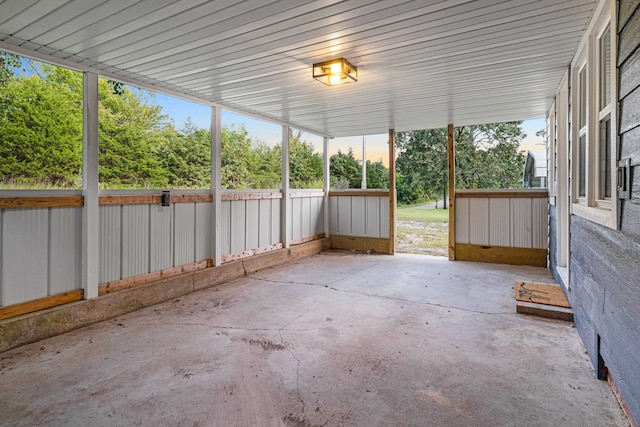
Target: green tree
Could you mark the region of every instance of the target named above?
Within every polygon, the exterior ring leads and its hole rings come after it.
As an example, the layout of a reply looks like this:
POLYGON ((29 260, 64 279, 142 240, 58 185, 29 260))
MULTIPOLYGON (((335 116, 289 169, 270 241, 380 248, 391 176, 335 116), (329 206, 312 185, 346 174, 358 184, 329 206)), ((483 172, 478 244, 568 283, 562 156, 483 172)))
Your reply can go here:
POLYGON ((290 128, 289 149, 290 177, 290 187, 298 189, 303 188, 322 188, 322 183, 323 173, 322 158, 320 154, 316 152, 312 143, 302 140, 302 131, 297 131, 294 135, 290 128))
POLYGON ((389 189, 389 172, 387 167, 385 167, 381 159, 375 162, 367 161, 366 174, 366 178, 367 188, 378 189, 389 189))
POLYGON ((162 167, 169 175, 169 185, 173 188, 210 188, 211 178, 211 133, 209 129, 200 129, 188 118, 183 129, 169 135, 159 153, 162 167))
POLYGON ((330 177, 331 187, 339 189, 348 188, 360 188, 362 179, 362 168, 359 161, 354 156, 353 151, 350 147, 346 154, 340 150, 330 158, 330 177))

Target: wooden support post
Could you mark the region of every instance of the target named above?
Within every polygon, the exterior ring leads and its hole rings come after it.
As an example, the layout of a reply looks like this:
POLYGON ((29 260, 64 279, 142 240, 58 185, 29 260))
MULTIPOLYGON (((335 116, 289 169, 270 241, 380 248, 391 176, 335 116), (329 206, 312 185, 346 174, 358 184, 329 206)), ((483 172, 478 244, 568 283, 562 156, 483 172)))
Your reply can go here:
POLYGON ((282 191, 283 195, 281 209, 281 237, 284 248, 290 248, 291 224, 291 219, 289 189, 290 168, 289 159, 289 126, 283 124, 282 129, 282 191))
POLYGON ((222 264, 222 251, 221 220, 222 198, 221 194, 222 190, 221 173, 221 154, 222 150, 221 135, 221 107, 212 107, 211 112, 211 190, 213 198, 211 209, 211 223, 210 237, 211 241, 210 254, 214 266, 218 266, 222 264))
POLYGON ((449 204, 448 203, 449 211, 449 246, 448 250, 449 260, 456 260, 455 247, 455 152, 454 129, 454 125, 449 123, 448 128, 448 182, 449 204))
POLYGON ((99 273, 99 190, 98 147, 98 75, 86 72, 83 76, 83 190, 84 204, 82 211, 82 279, 85 299, 98 297, 99 273))
POLYGON ((389 129, 389 254, 394 255, 396 244, 395 240, 396 230, 396 183, 395 148, 396 142, 394 129, 389 129))
POLYGON ((329 137, 323 137, 323 180, 324 202, 323 216, 324 232, 326 237, 329 237, 330 234, 329 229, 329 221, 330 223, 329 214, 329 203, 330 181, 330 164, 329 141, 329 137))

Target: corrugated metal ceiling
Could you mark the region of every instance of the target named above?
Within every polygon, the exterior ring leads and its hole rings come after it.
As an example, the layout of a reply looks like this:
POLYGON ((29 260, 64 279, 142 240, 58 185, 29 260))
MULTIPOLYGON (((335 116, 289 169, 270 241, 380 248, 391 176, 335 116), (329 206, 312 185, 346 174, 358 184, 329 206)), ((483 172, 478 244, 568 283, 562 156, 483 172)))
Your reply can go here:
POLYGON ((595 0, 312 0, 210 0, 5 0, 0 2, 0 48, 61 59, 126 79, 316 131, 333 136, 385 133, 388 129, 405 130, 442 127, 451 122, 457 125, 543 117, 595 6, 595 0), (310 77, 312 63, 343 56, 359 68, 358 83, 328 88, 310 77))

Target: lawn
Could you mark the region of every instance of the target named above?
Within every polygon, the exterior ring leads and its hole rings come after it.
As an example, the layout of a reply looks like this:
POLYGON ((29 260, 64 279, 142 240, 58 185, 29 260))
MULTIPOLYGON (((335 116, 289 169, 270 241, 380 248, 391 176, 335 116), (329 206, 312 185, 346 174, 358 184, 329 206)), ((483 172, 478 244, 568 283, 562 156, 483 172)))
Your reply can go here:
POLYGON ((444 209, 425 209, 414 207, 398 208, 396 216, 397 220, 396 233, 396 248, 397 252, 424 254, 443 256, 447 256, 448 252, 448 229, 449 211, 444 209))

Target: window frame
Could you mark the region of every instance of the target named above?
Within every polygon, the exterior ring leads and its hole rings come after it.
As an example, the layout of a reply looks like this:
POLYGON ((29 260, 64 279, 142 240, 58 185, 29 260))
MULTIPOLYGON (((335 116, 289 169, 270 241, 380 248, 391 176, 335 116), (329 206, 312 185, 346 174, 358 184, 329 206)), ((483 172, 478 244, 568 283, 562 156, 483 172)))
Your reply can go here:
POLYGON ((571 113, 571 176, 572 182, 571 213, 611 228, 617 228, 617 193, 616 178, 617 140, 617 73, 615 53, 617 49, 616 42, 615 2, 611 0, 601 0, 597 5, 592 19, 581 41, 576 54, 571 64, 571 79, 573 88, 571 96, 573 107, 571 113), (600 194, 602 178, 601 169, 601 141, 602 135, 601 124, 609 119, 609 156, 608 181, 610 185, 610 198, 600 194), (609 103, 602 105, 603 91, 602 40, 608 31, 610 41, 609 48, 609 103), (585 174, 584 195, 580 195, 580 176, 582 160, 580 154, 581 140, 584 136, 585 140, 584 172, 585 174), (586 70, 586 90, 581 92, 580 77, 582 70, 586 70), (584 126, 580 127, 582 115, 581 102, 585 101, 586 113, 584 126))

